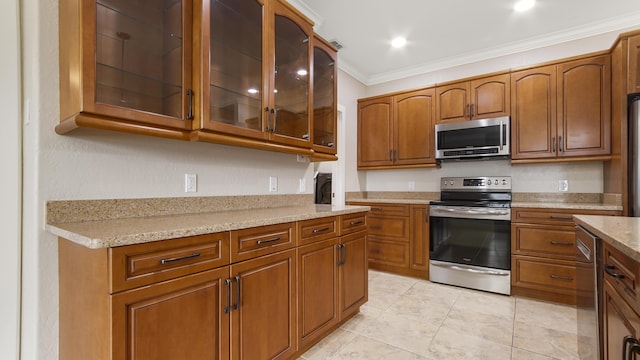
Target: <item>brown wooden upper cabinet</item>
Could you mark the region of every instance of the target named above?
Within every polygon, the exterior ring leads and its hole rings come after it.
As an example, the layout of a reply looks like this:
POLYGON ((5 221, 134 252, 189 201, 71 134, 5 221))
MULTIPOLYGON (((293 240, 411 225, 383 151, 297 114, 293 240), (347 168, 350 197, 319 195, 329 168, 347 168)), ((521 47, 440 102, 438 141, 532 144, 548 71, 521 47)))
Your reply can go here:
POLYGON ((320 37, 314 35, 313 50, 313 150, 321 153, 336 154, 337 96, 337 49, 320 37))
POLYGON ((198 108, 201 114, 199 128, 213 132, 263 140, 311 149, 310 123, 311 89, 312 25, 309 21, 289 6, 278 0, 205 0, 202 7, 200 36, 202 40, 200 78, 202 82, 202 100, 198 108))
POLYGON ((428 88, 394 95, 359 101, 358 106, 358 169, 371 169, 423 167, 435 166, 434 123, 434 98, 435 92, 433 88, 428 88))
POLYGON ((628 55, 629 53, 628 61, 629 59, 628 68, 628 94, 640 92, 640 35, 636 35, 628 39, 628 55))
POLYGON ((610 102, 611 90, 610 59, 609 55, 601 55, 542 67, 513 72, 511 76, 512 106, 512 158, 513 162, 559 161, 581 158, 589 159, 607 157, 610 153, 611 140, 610 136, 610 102))
POLYGON ((510 77, 509 73, 497 75, 444 85, 436 87, 436 123, 461 121, 506 116, 510 116, 510 77))
MULTIPOLYGON (((61 20, 59 25, 60 53, 60 112, 61 122, 56 128, 57 133, 65 133, 80 126, 103 127, 107 124, 123 123, 129 128, 147 129, 153 127, 176 129, 187 129, 191 127, 193 94, 192 87, 192 14, 191 1, 179 0, 170 3, 159 1, 146 3, 110 0, 80 0, 76 1, 60 1, 59 15, 61 20)), ((182 137, 182 132, 167 131, 162 135, 168 137, 182 137)))

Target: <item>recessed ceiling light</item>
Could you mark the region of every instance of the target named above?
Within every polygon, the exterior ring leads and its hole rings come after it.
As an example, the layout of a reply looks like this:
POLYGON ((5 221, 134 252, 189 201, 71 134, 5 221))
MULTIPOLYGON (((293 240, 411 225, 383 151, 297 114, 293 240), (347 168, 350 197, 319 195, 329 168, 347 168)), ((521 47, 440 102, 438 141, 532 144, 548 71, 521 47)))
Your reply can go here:
POLYGON ((518 12, 523 12, 528 10, 532 8, 535 4, 535 0, 518 0, 514 5, 514 10, 518 12))
POLYGON ((394 39, 393 39, 391 43, 391 45, 395 48, 401 48, 405 46, 407 42, 406 38, 402 37, 398 37, 394 39))

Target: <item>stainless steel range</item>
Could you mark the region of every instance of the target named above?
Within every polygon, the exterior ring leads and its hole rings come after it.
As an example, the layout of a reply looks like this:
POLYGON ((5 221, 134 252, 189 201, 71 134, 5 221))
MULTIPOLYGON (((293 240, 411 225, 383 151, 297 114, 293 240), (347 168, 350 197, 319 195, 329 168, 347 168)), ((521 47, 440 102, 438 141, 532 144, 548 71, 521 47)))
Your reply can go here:
POLYGON ((511 253, 510 249, 511 185, 511 177, 446 177, 441 179, 441 201, 431 201, 430 210, 430 281, 504 294, 510 294, 511 253))

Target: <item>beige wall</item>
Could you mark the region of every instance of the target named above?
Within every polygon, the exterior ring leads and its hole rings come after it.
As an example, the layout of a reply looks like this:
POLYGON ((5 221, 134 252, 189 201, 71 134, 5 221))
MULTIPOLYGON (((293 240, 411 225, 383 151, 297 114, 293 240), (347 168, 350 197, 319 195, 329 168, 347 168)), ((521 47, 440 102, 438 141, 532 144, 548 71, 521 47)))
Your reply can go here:
POLYGON ((0 54, 0 82, 3 86, 0 91, 0 106, 3 116, 3 129, 0 141, 0 166, 4 171, 0 196, 0 226, 3 230, 2 252, 0 252, 0 286, 2 293, 0 301, 0 358, 10 360, 19 358, 20 280, 20 273, 21 215, 21 147, 20 84, 19 7, 19 0, 3 0, 0 4, 0 31, 3 35, 0 39, 0 46, 3 50, 0 54))

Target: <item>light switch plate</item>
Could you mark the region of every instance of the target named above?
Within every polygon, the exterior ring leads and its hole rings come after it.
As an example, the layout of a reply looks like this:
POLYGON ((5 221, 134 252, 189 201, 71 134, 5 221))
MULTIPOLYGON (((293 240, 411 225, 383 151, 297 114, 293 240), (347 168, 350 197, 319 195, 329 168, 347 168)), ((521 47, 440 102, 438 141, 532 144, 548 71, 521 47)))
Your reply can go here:
POLYGON ((269 192, 277 192, 278 190, 278 188, 277 177, 273 176, 270 176, 269 179, 269 192))

